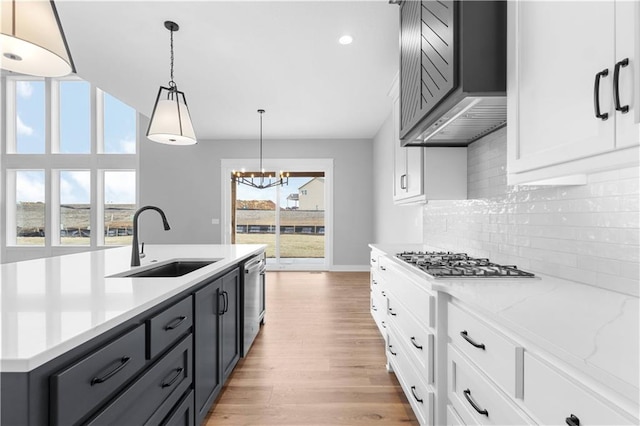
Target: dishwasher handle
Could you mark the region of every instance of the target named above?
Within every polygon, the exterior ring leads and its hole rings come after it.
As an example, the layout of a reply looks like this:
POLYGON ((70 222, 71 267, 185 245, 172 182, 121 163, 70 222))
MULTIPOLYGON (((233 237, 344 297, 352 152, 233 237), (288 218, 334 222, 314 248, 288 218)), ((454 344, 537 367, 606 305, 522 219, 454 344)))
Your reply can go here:
POLYGON ((245 274, 250 274, 257 271, 263 272, 261 271, 264 267, 265 268, 263 260, 260 258, 261 259, 256 259, 256 260, 249 263, 245 264, 244 271, 245 269, 245 274))

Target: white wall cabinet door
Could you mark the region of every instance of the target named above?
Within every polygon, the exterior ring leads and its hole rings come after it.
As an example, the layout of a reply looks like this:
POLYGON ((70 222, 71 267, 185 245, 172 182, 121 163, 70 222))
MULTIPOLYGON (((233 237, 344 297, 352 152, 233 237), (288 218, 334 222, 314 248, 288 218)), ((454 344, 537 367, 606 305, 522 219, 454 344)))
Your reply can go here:
POLYGON ((424 201, 423 180, 423 148, 405 148, 401 146, 399 138, 399 98, 395 98, 393 104, 393 119, 394 127, 393 132, 394 154, 394 202, 396 203, 424 201))
POLYGON ((614 68, 617 61, 616 42, 627 32, 626 51, 632 64, 620 71, 621 96, 626 103, 633 103, 633 69, 637 72, 634 35, 634 14, 627 20, 627 28, 621 29, 615 19, 621 7, 637 12, 636 2, 592 1, 574 2, 509 2, 508 137, 508 161, 509 183, 525 183, 529 181, 539 181, 619 166, 632 161, 630 156, 616 153, 620 148, 639 145, 637 107, 625 115, 615 110, 613 94, 614 88, 614 68))

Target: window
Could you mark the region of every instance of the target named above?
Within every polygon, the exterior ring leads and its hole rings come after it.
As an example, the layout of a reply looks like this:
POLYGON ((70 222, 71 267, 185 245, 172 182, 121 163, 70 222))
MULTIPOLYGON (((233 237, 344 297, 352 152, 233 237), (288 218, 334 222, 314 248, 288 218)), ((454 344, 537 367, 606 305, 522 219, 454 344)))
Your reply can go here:
POLYGON ((131 242, 131 223, 137 202, 136 186, 138 161, 137 150, 137 114, 134 109, 89 83, 77 78, 46 79, 6 76, 1 79, 5 94, 2 109, 6 115, 7 131, 2 133, 3 153, 7 154, 2 163, 2 178, 6 220, 1 221, 0 229, 5 237, 2 242, 2 262, 18 261, 27 249, 30 258, 47 256, 102 247, 106 245, 125 245, 131 242))

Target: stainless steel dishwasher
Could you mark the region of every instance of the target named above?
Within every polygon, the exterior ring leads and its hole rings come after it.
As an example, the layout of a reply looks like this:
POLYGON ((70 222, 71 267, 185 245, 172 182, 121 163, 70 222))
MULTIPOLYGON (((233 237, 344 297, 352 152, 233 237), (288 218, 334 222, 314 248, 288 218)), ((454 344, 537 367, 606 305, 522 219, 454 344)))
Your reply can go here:
POLYGON ((260 324, 264 322, 265 276, 266 268, 266 264, 263 253, 247 260, 243 266, 243 272, 242 299, 244 302, 244 313, 242 317, 242 325, 243 335, 241 352, 243 357, 246 356, 252 344, 260 329, 260 324))

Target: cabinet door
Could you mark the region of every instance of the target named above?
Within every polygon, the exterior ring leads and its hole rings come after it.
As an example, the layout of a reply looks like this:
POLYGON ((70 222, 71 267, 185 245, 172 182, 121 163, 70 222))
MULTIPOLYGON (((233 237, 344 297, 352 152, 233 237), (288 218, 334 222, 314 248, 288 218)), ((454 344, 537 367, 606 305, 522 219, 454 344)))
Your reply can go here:
POLYGON ((239 343, 240 339, 239 326, 239 316, 240 312, 239 305, 239 276, 237 270, 225 275, 222 279, 222 301, 224 301, 223 312, 221 316, 221 338, 222 342, 221 347, 222 376, 224 382, 231 372, 239 360, 239 343))
POLYGON ((614 149, 615 119, 612 98, 612 88, 614 57, 614 2, 544 2, 532 1, 528 2, 509 2, 510 47, 509 94, 510 109, 515 109, 515 115, 510 115, 511 138, 516 146, 510 147, 509 173, 519 172, 590 156, 614 149), (608 120, 595 117, 594 98, 596 74, 606 69, 609 75, 601 77, 599 92, 601 113, 608 113, 608 120))
POLYGON ((402 138, 455 87, 454 22, 454 1, 431 1, 424 0, 402 2, 400 13, 400 86, 401 112, 400 137, 402 138))
POLYGON ((195 293, 194 298, 194 309, 195 317, 194 328, 195 342, 194 346, 195 362, 194 368, 197 373, 194 377, 195 400, 196 410, 196 423, 200 424, 206 415, 210 407, 221 388, 222 384, 219 356, 219 312, 222 307, 219 303, 221 292, 222 279, 218 279, 195 293))
POLYGON ((616 64, 620 62, 619 75, 619 83, 620 103, 621 107, 628 106, 627 112, 616 111, 616 147, 627 147, 640 144, 640 109, 637 104, 640 99, 640 69, 637 64, 640 59, 640 3, 636 1, 618 1, 616 5, 616 53, 615 60, 616 64), (622 67, 625 58, 627 65, 622 67))
POLYGON ((399 138, 399 129, 400 115, 399 99, 395 97, 393 105, 393 121, 394 167, 394 202, 402 202, 408 200, 412 200, 416 197, 423 195, 423 148, 419 147, 406 148, 401 146, 399 138))

